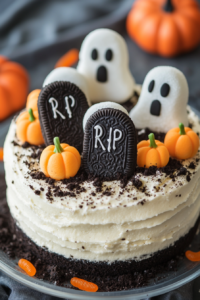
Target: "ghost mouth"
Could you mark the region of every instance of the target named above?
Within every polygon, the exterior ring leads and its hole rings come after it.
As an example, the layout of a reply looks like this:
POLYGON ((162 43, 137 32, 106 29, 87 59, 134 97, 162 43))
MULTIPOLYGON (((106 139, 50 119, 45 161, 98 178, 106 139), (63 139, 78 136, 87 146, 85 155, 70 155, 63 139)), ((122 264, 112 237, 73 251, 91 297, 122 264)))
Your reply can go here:
POLYGON ((150 110, 150 114, 155 116, 159 116, 161 111, 161 104, 159 100, 153 100, 153 102, 151 104, 150 110))
POLYGON ((102 82, 106 82, 108 78, 107 71, 106 67, 104 66, 99 66, 97 70, 97 72, 96 77, 97 81, 102 82))

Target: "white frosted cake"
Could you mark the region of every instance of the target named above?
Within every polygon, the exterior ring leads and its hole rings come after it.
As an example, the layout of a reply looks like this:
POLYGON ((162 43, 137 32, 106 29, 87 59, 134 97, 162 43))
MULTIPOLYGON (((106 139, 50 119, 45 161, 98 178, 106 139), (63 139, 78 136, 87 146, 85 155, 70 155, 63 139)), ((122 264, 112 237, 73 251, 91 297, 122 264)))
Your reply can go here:
POLYGON ((65 68, 54 69, 45 79, 42 89, 34 91, 28 97, 26 110, 12 121, 4 146, 4 155, 7 189, 7 200, 15 233, 21 244, 30 254, 30 259, 40 265, 53 265, 53 275, 57 266, 61 275, 67 270, 72 275, 80 276, 91 275, 96 277, 118 276, 146 270, 169 261, 184 250, 189 245, 198 227, 200 207, 200 151, 199 144, 200 122, 198 117, 187 104, 189 92, 186 79, 182 72, 172 67, 156 67, 147 74, 137 104, 133 106, 132 97, 137 95, 135 82, 128 68, 128 54, 124 39, 111 30, 101 29, 88 34, 80 50, 80 60, 77 69, 65 68), (127 103, 132 106, 129 113, 125 108, 127 103))
MULTIPOLYGON (((131 261, 141 262, 144 260, 146 265, 148 258, 150 265, 153 257, 160 251, 173 247, 174 243, 186 236, 195 225, 199 216, 200 202, 199 177, 200 179, 199 152, 192 158, 182 162, 183 166, 173 170, 168 170, 158 170, 152 175, 141 173, 139 167, 124 188, 121 180, 109 181, 99 181, 95 179, 76 179, 72 182, 66 180, 57 182, 42 176, 36 153, 41 152, 40 148, 34 147, 23 148, 21 143, 16 137, 16 124, 14 120, 10 127, 6 140, 4 149, 5 153, 4 157, 6 174, 7 190, 7 200, 13 217, 18 227, 32 240, 41 247, 46 247, 48 251, 63 255, 66 259, 83 260, 97 264, 104 262, 108 264, 124 262, 129 266, 131 261)), ((199 118, 189 109, 188 117, 194 131, 200 132, 199 118)), ((163 261, 168 257, 166 253, 163 261)))

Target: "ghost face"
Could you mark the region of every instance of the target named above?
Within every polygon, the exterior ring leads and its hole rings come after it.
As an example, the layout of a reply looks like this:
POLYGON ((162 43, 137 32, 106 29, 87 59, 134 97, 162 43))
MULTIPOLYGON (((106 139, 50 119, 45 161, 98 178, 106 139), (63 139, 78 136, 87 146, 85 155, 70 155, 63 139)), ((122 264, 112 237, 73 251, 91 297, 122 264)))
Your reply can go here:
POLYGON ((171 67, 164 66, 160 66, 153 69, 148 73, 144 81, 142 88, 141 94, 137 104, 130 112, 130 116, 134 123, 137 128, 143 128, 147 127, 155 131, 159 131, 166 132, 172 128, 177 127, 181 121, 186 127, 188 123, 186 108, 188 100, 188 87, 186 79, 182 72, 175 68, 171 67))
POLYGON ((99 29, 90 33, 83 42, 80 52, 80 60, 77 69, 81 73, 88 79, 90 100, 93 102, 112 101, 122 103, 129 99, 133 93, 135 83, 133 78, 130 73, 128 66, 128 54, 126 45, 122 37, 117 33, 109 29, 99 29))

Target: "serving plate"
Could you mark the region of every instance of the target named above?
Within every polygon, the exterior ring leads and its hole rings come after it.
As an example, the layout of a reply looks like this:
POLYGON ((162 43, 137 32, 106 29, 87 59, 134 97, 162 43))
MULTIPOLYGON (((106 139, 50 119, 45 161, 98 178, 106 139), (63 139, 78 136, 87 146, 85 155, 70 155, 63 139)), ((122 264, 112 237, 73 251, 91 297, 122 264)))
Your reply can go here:
MULTIPOLYGON (((83 299, 103 300, 118 299, 122 300, 135 299, 142 299, 166 293, 179 287, 191 281, 200 275, 200 262, 191 262, 185 258, 185 257, 178 262, 177 272, 167 272, 158 274, 157 277, 149 281, 149 283, 146 287, 117 292, 105 292, 89 293, 81 291, 75 290, 65 287, 60 287, 50 283, 46 281, 40 280, 35 277, 30 277, 25 274, 17 265, 17 260, 10 259, 6 254, 0 251, 0 269, 4 272, 9 276, 20 283, 38 291, 44 293, 62 298, 82 300, 83 299), (160 280, 158 279, 164 277, 164 278, 160 280)), ((190 249, 197 251, 200 249, 200 232, 196 234, 191 245, 190 249)))
MULTIPOLYGON (((35 277, 30 277, 25 274, 17 265, 17 259, 14 260, 9 258, 4 252, 0 251, 0 269, 4 272, 9 276, 20 283, 43 293, 55 296, 62 298, 82 300, 83 299, 103 300, 118 299, 122 300, 129 299, 142 299, 166 293, 179 287, 191 281, 200 275, 200 262, 191 262, 185 258, 179 260, 176 272, 167 272, 158 274, 156 278, 150 280, 147 286, 140 288, 117 292, 105 292, 89 293, 77 290, 70 289, 69 287, 60 287, 50 283, 46 281, 40 280, 35 277)), ((190 246, 188 249, 195 251, 200 251, 200 231, 198 230, 190 246)), ((198 116, 200 116, 200 112, 194 109, 193 109, 198 116)))

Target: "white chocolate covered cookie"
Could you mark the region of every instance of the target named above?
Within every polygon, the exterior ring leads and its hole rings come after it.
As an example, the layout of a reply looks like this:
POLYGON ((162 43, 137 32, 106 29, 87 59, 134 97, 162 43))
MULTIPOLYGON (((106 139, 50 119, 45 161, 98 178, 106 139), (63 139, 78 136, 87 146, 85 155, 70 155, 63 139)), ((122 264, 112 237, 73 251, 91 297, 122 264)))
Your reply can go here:
POLYGON ((130 72, 128 64, 129 62, 128 50, 125 42, 121 35, 114 31, 109 29, 97 29, 87 35, 82 44, 79 56, 80 60, 76 69, 87 78, 89 86, 89 95, 91 102, 95 103, 105 101, 110 101, 119 103, 123 103, 129 99, 130 99, 133 94, 135 87, 135 82, 130 72))
POLYGON ((83 119, 83 131, 84 129, 86 124, 88 119, 89 119, 91 115, 95 113, 97 111, 101 109, 108 108, 110 108, 122 111, 123 112, 128 115, 128 113, 126 109, 121 105, 117 103, 111 102, 103 102, 101 103, 95 104, 90 107, 85 114, 84 118, 83 119))
POLYGON ((142 88, 141 94, 139 98, 138 102, 134 108, 130 112, 130 116, 134 123, 136 128, 143 128, 147 127, 154 131, 166 132, 171 129, 178 126, 179 123, 182 123, 186 126, 188 126, 188 122, 186 106, 187 106, 188 98, 189 93, 188 86, 186 79, 183 73, 179 70, 173 67, 167 66, 159 66, 149 71, 145 78, 142 88))
POLYGON ((76 85, 82 90, 86 97, 89 105, 90 105, 90 101, 89 97, 88 88, 87 79, 75 69, 67 67, 61 67, 53 70, 48 74, 44 81, 43 86, 43 87, 53 82, 58 81, 68 81, 75 84, 76 85))

